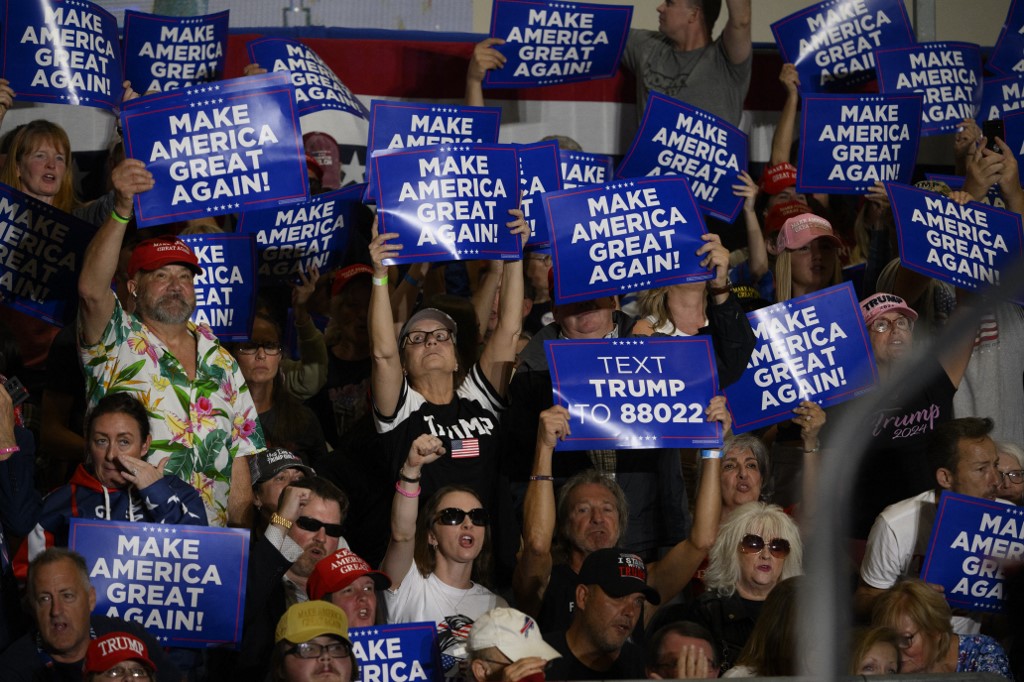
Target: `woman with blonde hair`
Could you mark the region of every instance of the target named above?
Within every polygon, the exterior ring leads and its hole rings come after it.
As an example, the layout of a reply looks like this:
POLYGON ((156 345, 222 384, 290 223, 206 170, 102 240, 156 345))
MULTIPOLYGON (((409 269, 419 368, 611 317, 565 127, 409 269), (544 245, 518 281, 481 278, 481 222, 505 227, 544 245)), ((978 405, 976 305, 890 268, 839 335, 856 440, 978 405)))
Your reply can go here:
POLYGON ((780 507, 759 502, 750 502, 734 510, 722 525, 709 555, 709 564, 703 580, 708 590, 698 598, 687 618, 710 629, 722 651, 723 671, 733 666, 751 633, 766 599, 779 582, 802 573, 802 544, 797 525, 780 507))
POLYGON ((774 270, 775 282, 775 301, 780 302, 808 294, 842 282, 842 271, 838 252, 842 242, 835 234, 831 225, 827 220, 811 213, 805 213, 787 219, 769 250, 776 255, 774 270))
POLYGON ((951 622, 952 612, 943 595, 930 585, 918 579, 909 579, 898 583, 878 596, 873 607, 872 624, 888 626, 895 629, 900 638, 900 673, 935 673, 992 672, 1012 680, 1008 659, 1001 645, 991 637, 984 635, 958 635, 953 632, 951 622))

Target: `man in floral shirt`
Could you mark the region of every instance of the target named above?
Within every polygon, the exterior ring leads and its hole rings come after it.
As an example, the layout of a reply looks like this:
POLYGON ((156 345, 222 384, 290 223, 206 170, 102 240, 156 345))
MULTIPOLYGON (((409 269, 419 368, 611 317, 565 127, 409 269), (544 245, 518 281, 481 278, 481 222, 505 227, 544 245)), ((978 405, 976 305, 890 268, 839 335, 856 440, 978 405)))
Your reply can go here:
POLYGON ((189 320, 195 306, 194 276, 202 271, 190 248, 175 237, 160 237, 143 241, 134 249, 128 267, 128 289, 135 306, 134 314, 125 311, 110 288, 135 193, 152 188, 153 178, 140 161, 128 159, 114 170, 115 207, 86 250, 79 282, 79 346, 87 380, 87 396, 90 407, 110 391, 130 391, 147 407, 154 439, 147 459, 195 486, 202 495, 211 525, 247 526, 253 510, 249 468, 246 458, 265 446, 256 411, 237 364, 206 325, 198 326, 189 320))

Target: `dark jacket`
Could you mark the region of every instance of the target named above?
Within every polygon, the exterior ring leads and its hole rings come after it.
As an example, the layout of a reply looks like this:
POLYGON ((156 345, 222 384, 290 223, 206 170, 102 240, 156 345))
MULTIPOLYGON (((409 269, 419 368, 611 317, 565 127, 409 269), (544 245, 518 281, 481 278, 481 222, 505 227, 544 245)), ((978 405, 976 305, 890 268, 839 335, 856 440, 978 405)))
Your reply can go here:
POLYGON ((707 628, 713 634, 716 645, 721 652, 721 670, 724 671, 734 666, 739 655, 753 630, 762 602, 753 602, 742 598, 737 592, 729 596, 723 596, 713 591, 702 593, 693 605, 686 619, 697 623, 707 628))

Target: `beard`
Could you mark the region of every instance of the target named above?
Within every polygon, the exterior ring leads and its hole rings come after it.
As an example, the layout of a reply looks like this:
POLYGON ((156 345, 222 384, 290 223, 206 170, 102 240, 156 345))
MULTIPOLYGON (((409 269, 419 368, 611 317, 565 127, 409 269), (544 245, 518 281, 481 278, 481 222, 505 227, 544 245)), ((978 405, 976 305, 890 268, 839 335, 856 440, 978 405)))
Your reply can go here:
POLYGON ((148 318, 163 324, 183 324, 190 318, 194 308, 194 301, 189 300, 179 292, 170 292, 152 301, 144 294, 137 299, 137 311, 141 318, 148 318))

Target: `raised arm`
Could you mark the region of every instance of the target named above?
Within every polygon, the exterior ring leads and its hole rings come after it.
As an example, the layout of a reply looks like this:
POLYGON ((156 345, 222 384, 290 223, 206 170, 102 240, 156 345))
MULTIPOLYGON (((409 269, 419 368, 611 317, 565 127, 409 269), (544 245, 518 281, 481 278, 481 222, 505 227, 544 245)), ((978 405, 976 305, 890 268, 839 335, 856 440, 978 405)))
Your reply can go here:
POLYGON ((787 96, 773 134, 770 161, 770 167, 785 162, 789 162, 793 139, 797 121, 797 112, 800 100, 799 88, 800 84, 798 72, 793 64, 785 63, 780 72, 779 79, 787 91, 787 96))
POLYGON ((744 197, 743 212, 743 218, 747 236, 749 270, 753 281, 758 281, 769 270, 769 264, 763 232, 755 210, 758 187, 747 171, 741 171, 739 177, 740 183, 732 186, 735 195, 744 197))
MULTIPOLYGON (((694 523, 690 536, 673 547, 662 559, 648 565, 648 584, 658 591, 663 605, 667 603, 689 582, 713 544, 717 534, 721 513, 721 450, 719 456, 706 458, 703 462, 702 474, 695 507, 694 523)), ((727 434, 731 428, 731 420, 728 413, 724 396, 716 396, 709 404, 705 414, 707 421, 721 421, 727 434)), ((649 621, 657 609, 649 608, 645 610, 645 620, 649 621)))
POLYGON ((569 434, 569 414, 565 407, 555 405, 540 413, 533 467, 524 502, 523 529, 523 546, 513 574, 513 592, 517 606, 526 613, 536 618, 539 613, 543 596, 549 582, 552 564, 551 550, 556 521, 556 508, 552 470, 553 450, 558 440, 563 439, 569 434))
POLYGON ((999 154, 1002 156, 1004 165, 1003 171, 1000 176, 998 183, 1000 190, 1007 208, 1017 213, 1024 213, 1024 190, 1021 186, 1018 161, 1011 147, 998 136, 995 141, 1000 150, 999 154))
POLYGON ((397 237, 396 233, 379 234, 376 218, 372 227, 372 238, 369 249, 374 271, 368 315, 372 361, 371 374, 371 388, 374 405, 382 415, 392 416, 397 408, 403 381, 403 372, 393 320, 388 283, 388 268, 383 264, 384 260, 398 255, 402 245, 390 241, 397 237))
POLYGON ((465 103, 471 106, 484 106, 485 102, 482 89, 482 83, 487 71, 505 66, 506 58, 493 46, 504 44, 504 40, 500 38, 488 38, 475 45, 470 61, 466 78, 465 103))
MULTIPOLYGON (((514 366, 517 343, 522 329, 523 293, 523 264, 521 259, 504 263, 502 270, 500 307, 497 325, 481 354, 479 361, 480 368, 487 380, 499 395, 505 396, 514 366)), ((529 227, 524 218, 522 211, 517 208, 509 211, 516 218, 506 224, 524 243, 529 236, 529 227)))
POLYGON ((424 282, 429 274, 430 263, 413 263, 399 283, 398 281, 391 295, 391 301, 393 320, 396 327, 396 333, 411 316, 415 307, 417 299, 424 282))
POLYGON ((400 478, 396 485, 391 514, 391 539, 382 562, 382 570, 393 579, 392 589, 397 590, 408 571, 414 558, 416 525, 418 514, 419 481, 423 465, 435 461, 444 454, 445 450, 440 439, 429 434, 422 434, 413 441, 405 462, 400 470, 400 478))
POLYGON ((126 219, 132 215, 134 194, 152 189, 154 182, 153 177, 141 161, 129 158, 122 161, 112 172, 111 177, 114 187, 114 208, 112 213, 101 226, 87 247, 83 260, 79 281, 81 340, 88 345, 97 343, 113 313, 115 298, 110 286, 117 267, 119 255, 127 224, 126 219))
POLYGON ((13 105, 15 94, 12 88, 11 88, 8 80, 0 78, 0 127, 7 112, 13 105))
MULTIPOLYGON (((747 60, 752 52, 752 42, 751 23, 752 19, 751 0, 726 0, 728 11, 728 19, 723 33, 722 38, 729 60, 734 64, 739 64, 747 60)), ((708 27, 710 31, 714 27, 708 27)))

